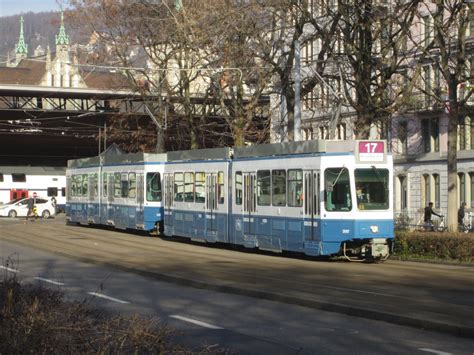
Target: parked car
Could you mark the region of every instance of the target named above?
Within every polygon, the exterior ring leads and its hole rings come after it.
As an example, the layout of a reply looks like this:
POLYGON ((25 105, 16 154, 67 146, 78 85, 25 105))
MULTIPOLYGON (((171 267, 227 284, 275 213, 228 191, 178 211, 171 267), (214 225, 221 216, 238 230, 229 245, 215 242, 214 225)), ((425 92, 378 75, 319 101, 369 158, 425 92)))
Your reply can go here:
MULTIPOLYGON (((21 198, 9 202, 9 203, 0 206, 0 216, 7 217, 26 217, 28 212, 28 198, 21 198)), ((37 215, 44 218, 48 218, 55 215, 55 208, 52 203, 53 202, 45 198, 37 197, 35 199, 35 204, 37 211, 37 215)))

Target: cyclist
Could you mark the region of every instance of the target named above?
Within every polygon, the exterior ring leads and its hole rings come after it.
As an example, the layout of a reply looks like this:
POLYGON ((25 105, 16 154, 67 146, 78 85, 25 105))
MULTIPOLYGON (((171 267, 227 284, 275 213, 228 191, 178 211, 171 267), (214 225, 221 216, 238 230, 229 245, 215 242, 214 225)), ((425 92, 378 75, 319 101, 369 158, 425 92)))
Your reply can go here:
POLYGON ((424 210, 424 220, 425 228, 428 229, 433 230, 433 223, 431 219, 432 215, 435 215, 441 218, 445 216, 436 213, 433 209, 433 203, 431 202, 430 201, 428 205, 424 210))

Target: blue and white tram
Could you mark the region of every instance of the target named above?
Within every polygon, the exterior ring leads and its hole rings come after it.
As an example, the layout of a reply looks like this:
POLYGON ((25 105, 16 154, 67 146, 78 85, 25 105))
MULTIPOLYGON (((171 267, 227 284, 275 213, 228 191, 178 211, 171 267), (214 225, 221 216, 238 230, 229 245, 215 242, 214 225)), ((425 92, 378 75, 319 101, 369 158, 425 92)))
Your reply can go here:
POLYGON ((393 171, 392 157, 386 151, 386 141, 308 141, 302 142, 264 145, 233 149, 224 148, 177 152, 170 152, 165 155, 144 154, 119 156, 115 161, 100 162, 97 158, 70 162, 68 170, 68 195, 67 216, 72 222, 106 224, 121 228, 152 230, 155 226, 167 236, 180 236, 207 242, 220 242, 279 252, 292 251, 312 255, 343 256, 350 260, 383 259, 389 256, 393 236, 393 204, 391 191, 393 171))
POLYGON ((83 224, 100 224, 113 226, 120 229, 131 229, 151 231, 161 224, 163 219, 162 190, 161 184, 164 171, 165 154, 154 154, 138 153, 135 154, 104 155, 97 157, 69 161, 66 174, 67 192, 66 216, 68 221, 83 224))
MULTIPOLYGON (((372 153, 358 152, 358 145, 365 142, 336 142, 326 141, 289 144, 283 150, 282 145, 239 149, 235 150, 232 165, 233 189, 230 236, 234 243, 268 250, 301 252, 310 255, 341 255, 351 260, 388 257, 393 236, 393 212, 391 191, 393 171, 391 156, 387 155, 385 148, 380 152, 372 153)), ((384 148, 385 142, 371 142, 384 148)))

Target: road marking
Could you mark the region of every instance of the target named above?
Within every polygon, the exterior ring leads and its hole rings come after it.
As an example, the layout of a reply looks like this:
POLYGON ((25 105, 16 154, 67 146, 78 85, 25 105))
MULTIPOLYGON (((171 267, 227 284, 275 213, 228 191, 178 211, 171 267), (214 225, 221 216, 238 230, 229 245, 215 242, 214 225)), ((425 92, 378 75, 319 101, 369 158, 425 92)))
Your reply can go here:
POLYGON ((436 350, 435 349, 425 348, 421 348, 417 349, 419 350, 432 353, 439 355, 452 355, 452 353, 445 352, 436 350))
POLYGON ((19 270, 13 269, 8 267, 2 266, 0 264, 0 269, 3 269, 10 272, 17 273, 19 272, 19 270))
POLYGON ((92 292, 88 292, 88 294, 101 298, 102 298, 119 303, 124 304, 128 304, 131 302, 121 300, 119 299, 108 296, 98 293, 92 292))
POLYGON ((63 283, 59 282, 48 279, 43 278, 39 277, 35 277, 33 278, 44 282, 49 283, 60 286, 66 285, 63 283))
POLYGON ((202 326, 211 329, 224 329, 224 328, 212 325, 213 324, 210 324, 196 320, 185 317, 184 317, 177 315, 170 315, 169 317, 181 320, 187 322, 202 326))

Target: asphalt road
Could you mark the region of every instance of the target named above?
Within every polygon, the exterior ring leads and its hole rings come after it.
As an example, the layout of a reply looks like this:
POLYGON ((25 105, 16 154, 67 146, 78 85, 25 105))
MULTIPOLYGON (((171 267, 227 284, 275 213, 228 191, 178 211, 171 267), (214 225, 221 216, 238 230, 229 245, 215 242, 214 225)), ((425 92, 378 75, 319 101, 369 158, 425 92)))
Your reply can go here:
POLYGON ((54 219, 25 223, 21 220, 0 219, 0 239, 93 263, 122 269, 160 280, 182 285, 275 301, 377 320, 474 338, 474 267, 390 261, 382 264, 372 264, 336 262, 324 262, 242 252, 206 246, 196 245, 102 229, 65 225, 63 215, 54 219))
POLYGON ((64 291, 66 300, 86 301, 90 306, 108 310, 126 315, 137 314, 159 318, 161 323, 176 330, 176 341, 194 350, 210 344, 213 349, 226 348, 232 353, 255 354, 312 354, 316 353, 333 354, 349 353, 354 354, 473 354, 474 340, 395 325, 384 322, 360 318, 293 305, 166 283, 110 267, 86 263, 35 249, 0 240, 0 273, 15 274, 18 279, 26 283, 41 284, 46 287, 58 288, 64 291))

